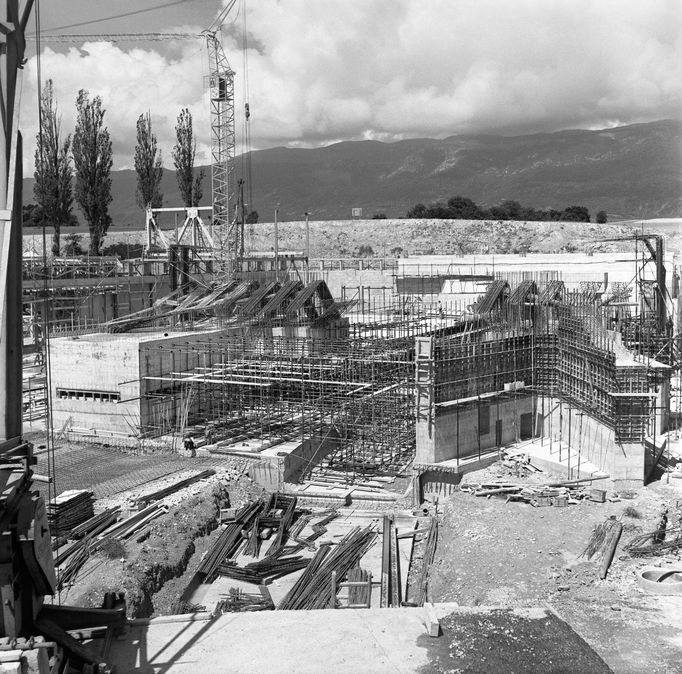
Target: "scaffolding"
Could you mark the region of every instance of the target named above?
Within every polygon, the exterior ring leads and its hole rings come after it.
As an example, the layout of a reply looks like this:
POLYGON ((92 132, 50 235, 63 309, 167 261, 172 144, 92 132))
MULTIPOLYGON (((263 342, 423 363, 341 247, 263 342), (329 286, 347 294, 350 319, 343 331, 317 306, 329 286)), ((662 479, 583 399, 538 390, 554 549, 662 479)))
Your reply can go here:
MULTIPOLYGON (((335 302, 321 280, 306 285, 295 279, 266 283, 232 281, 219 288, 199 291, 153 319, 156 324, 184 314, 194 327, 210 308, 210 324, 226 330, 217 342, 198 340, 169 354, 162 351, 149 363, 142 394, 141 431, 143 435, 181 434, 197 428, 211 439, 213 451, 253 455, 287 443, 327 445, 322 467, 351 482, 359 474, 396 474, 414 457, 420 374, 415 365, 415 337, 428 336, 434 341, 430 362, 435 405, 455 402, 462 408, 481 406, 487 397, 519 401, 530 395, 557 401, 571 414, 588 414, 614 430, 615 442, 641 442, 654 431, 656 404, 652 393, 661 370, 623 345, 626 320, 615 326, 596 298, 597 284, 569 293, 557 278, 522 278, 513 287, 504 279, 492 280, 477 304, 405 303, 405 298, 384 291, 362 296, 348 292, 342 302, 335 302)), ((319 460, 304 472, 309 477, 319 460)))
MULTIPOLYGON (((354 337, 334 340, 279 336, 250 330, 244 334, 227 336, 218 343, 193 344, 190 352, 178 352, 172 360, 199 356, 205 363, 187 370, 169 370, 161 374, 146 376, 149 425, 141 430, 149 434, 156 434, 163 430, 158 424, 169 409, 180 409, 176 431, 199 425, 218 446, 216 451, 253 454, 287 442, 327 442, 332 449, 326 463, 349 474, 395 471, 414 453, 412 361, 404 338, 370 339, 354 337)), ((159 352, 158 362, 149 364, 149 371, 159 371, 168 360, 159 352)), ((313 464, 304 473, 311 474, 313 464)))
POLYGON ((640 357, 623 346, 621 333, 606 327, 603 314, 588 293, 564 293, 561 299, 544 302, 534 286, 521 284, 505 296, 506 281, 491 283, 488 292, 477 305, 484 313, 462 323, 460 330, 434 340, 434 392, 436 405, 452 401, 466 401, 471 405, 480 405, 481 399, 493 395, 517 399, 530 395, 537 395, 557 400, 578 413, 587 413, 614 430, 616 443, 643 442, 646 436, 654 433, 656 408, 654 391, 661 376, 662 364, 640 357))

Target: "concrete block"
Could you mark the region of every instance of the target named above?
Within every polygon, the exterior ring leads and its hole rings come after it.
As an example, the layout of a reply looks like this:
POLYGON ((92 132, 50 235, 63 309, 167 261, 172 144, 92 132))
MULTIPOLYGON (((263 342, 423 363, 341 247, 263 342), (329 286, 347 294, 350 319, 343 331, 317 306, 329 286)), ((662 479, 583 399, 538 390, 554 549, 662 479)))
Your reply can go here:
POLYGON ((22 666, 20 662, 16 662, 12 663, 0 664, 0 674, 22 674, 22 666))
POLYGON ((424 605, 427 632, 431 638, 440 636, 440 624, 437 616, 435 607, 432 603, 426 602, 424 605))

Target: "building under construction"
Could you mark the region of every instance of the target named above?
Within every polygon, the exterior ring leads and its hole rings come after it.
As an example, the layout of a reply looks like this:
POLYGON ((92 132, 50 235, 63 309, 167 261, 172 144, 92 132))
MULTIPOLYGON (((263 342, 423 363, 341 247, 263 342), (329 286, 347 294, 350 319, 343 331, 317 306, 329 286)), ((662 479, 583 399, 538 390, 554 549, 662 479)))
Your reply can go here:
MULTIPOLYGON (((665 295, 665 267, 653 264, 661 284, 640 282, 636 303, 623 283, 606 289, 601 282, 573 285, 543 273, 528 272, 525 279, 501 272, 478 283, 475 301, 445 304, 427 296, 418 304, 398 292, 375 294, 374 302, 335 300, 323 280, 304 283, 295 273, 193 286, 180 284, 173 293, 126 317, 107 322, 98 332, 52 340, 52 392, 55 428, 127 444, 154 438, 177 448, 187 436, 201 437, 207 451, 255 457, 268 468, 260 479, 268 486, 299 479, 322 460, 351 480, 357 472, 394 471, 412 461, 425 478, 455 481, 470 462, 498 456, 499 448, 527 439, 546 438, 553 451, 568 457, 568 473, 577 475, 586 460, 615 479, 642 483, 657 460, 670 412, 670 381, 678 353, 671 323, 672 299, 665 295)), ((394 280, 396 286, 410 287, 404 278, 394 280)))

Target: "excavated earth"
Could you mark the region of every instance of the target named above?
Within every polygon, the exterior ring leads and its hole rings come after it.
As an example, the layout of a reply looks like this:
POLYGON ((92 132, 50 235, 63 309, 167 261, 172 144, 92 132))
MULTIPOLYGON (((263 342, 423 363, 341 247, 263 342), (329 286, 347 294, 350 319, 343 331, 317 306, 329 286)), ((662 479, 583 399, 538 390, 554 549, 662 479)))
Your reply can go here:
MULTIPOLYGON (((669 483, 660 482, 634 491, 614 492, 609 480, 593 484, 607 490, 609 499, 604 503, 586 501, 566 507, 534 507, 526 503, 506 502, 506 497, 478 497, 466 492, 457 492, 438 505, 441 524, 438 547, 429 585, 429 600, 435 602, 455 602, 462 606, 494 606, 502 609, 548 606, 574 628, 615 672, 679 673, 679 655, 682 644, 682 605, 678 598, 647 595, 636 584, 636 571, 645 565, 679 561, 678 555, 665 558, 633 558, 624 551, 624 546, 636 535, 655 530, 663 509, 668 508, 671 521, 682 514, 682 480, 671 479, 669 483), (623 533, 612 565, 605 580, 599 580, 599 560, 582 556, 595 526, 611 516, 619 517, 623 524, 623 533)), ((519 480, 499 463, 485 470, 467 474, 463 484, 497 480, 519 480)), ((538 474, 531 479, 537 482, 547 481, 547 474, 538 474)))
POLYGON ((194 489, 183 497, 175 495, 175 503, 168 512, 155 520, 146 538, 140 542, 130 540, 119 546, 97 552, 88 561, 79 574, 75 584, 61 595, 62 602, 77 606, 100 607, 104 592, 126 592, 128 618, 142 618, 172 613, 173 607, 199 564, 202 553, 209 549, 218 526, 219 509, 233 503, 238 504, 260 492, 247 478, 237 481, 227 483, 215 480, 194 489))

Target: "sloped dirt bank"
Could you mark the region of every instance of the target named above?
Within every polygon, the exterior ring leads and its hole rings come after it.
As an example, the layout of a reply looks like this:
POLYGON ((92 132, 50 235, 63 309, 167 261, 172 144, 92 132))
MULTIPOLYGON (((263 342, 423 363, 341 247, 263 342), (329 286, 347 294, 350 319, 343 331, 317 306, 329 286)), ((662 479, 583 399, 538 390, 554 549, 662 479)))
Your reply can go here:
POLYGON ((182 576, 196 549, 196 540, 209 534, 217 528, 219 509, 229 502, 228 487, 221 482, 210 486, 204 493, 194 495, 184 500, 156 521, 147 538, 140 543, 127 542, 122 549, 99 552, 91 558, 81 573, 82 581, 76 589, 78 593, 68 598, 68 603, 85 606, 99 606, 106 591, 125 591, 129 618, 145 618, 154 614, 154 597, 169 580, 182 576))

